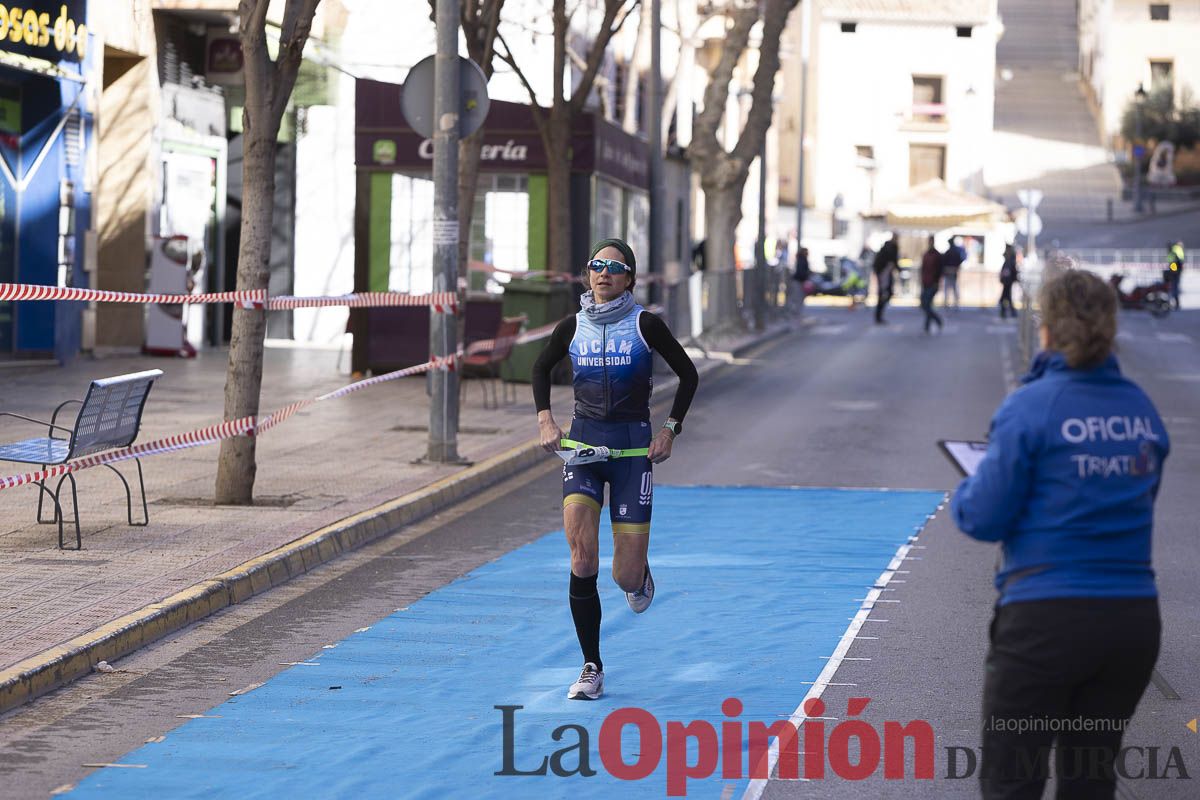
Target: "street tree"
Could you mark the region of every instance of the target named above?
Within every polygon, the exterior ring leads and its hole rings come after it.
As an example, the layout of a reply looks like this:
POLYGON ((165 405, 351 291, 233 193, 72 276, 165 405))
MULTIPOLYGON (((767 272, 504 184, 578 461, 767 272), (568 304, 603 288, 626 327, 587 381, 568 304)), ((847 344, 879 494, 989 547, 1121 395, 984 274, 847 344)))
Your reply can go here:
POLYGON ((514 71, 530 97, 533 116, 547 156, 548 232, 547 271, 568 271, 571 263, 570 235, 571 209, 570 177, 571 169, 570 141, 573 120, 582 112, 595 84, 610 41, 641 0, 603 0, 603 15, 597 33, 587 46, 586 53, 571 53, 568 42, 570 20, 579 7, 568 13, 566 0, 552 0, 553 45, 552 50, 552 93, 548 110, 540 107, 536 91, 515 58, 503 35, 497 35, 504 52, 497 53, 514 71), (563 91, 568 58, 572 56, 581 73, 578 81, 569 95, 563 91))
MULTIPOLYGON (((1165 85, 1153 89, 1141 104, 1141 131, 1143 139, 1157 142, 1170 141, 1181 149, 1193 149, 1200 141, 1200 110, 1190 89, 1185 86, 1177 95, 1171 85, 1165 85)), ((1139 107, 1137 97, 1131 97, 1123 112, 1121 130, 1122 138, 1132 143, 1137 137, 1139 107)))
MULTIPOLYGON (((495 48, 501 15, 505 0, 460 0, 460 22, 466 43, 469 58, 480 67, 486 79, 490 80, 494 73, 495 48)), ((470 236, 483 142, 486 129, 486 125, 459 140, 458 177, 459 224, 458 259, 460 271, 468 270, 470 236)), ((430 20, 436 20, 436 0, 430 0, 430 20)))
POLYGON ((706 282, 711 300, 704 325, 729 326, 736 322, 735 262, 734 249, 736 229, 742 218, 742 196, 751 163, 759 154, 773 115, 772 97, 776 75, 780 66, 780 40, 789 14, 800 0, 764 0, 760 3, 737 0, 725 9, 726 28, 724 37, 715 43, 718 51, 703 98, 703 107, 695 121, 688 153, 705 196, 706 282), (751 94, 751 104, 740 133, 729 150, 721 140, 720 133, 724 121, 735 69, 748 49, 752 30, 761 22, 761 40, 751 94))
MULTIPOLYGON (((268 287, 278 134, 298 73, 319 0, 284 0, 277 53, 273 60, 267 46, 267 15, 271 0, 239 0, 239 37, 244 60, 245 102, 243 113, 243 169, 244 183, 237 269, 237 290, 264 290, 268 287)), ((266 310, 234 308, 225 391, 224 417, 226 421, 259 415, 266 310)), ((256 439, 250 435, 225 440, 221 443, 214 499, 219 504, 252 505, 256 466, 256 439)))

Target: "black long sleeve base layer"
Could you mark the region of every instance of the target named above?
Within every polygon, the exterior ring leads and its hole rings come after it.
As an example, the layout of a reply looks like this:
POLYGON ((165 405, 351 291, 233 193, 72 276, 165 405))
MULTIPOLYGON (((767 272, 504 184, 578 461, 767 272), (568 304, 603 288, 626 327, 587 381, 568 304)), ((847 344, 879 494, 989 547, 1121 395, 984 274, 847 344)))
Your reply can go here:
POLYGON ((585 662, 595 663, 598 670, 603 671, 603 664, 600 657, 599 641, 602 611, 597 589, 597 574, 584 578, 571 573, 570 580, 569 597, 572 616, 585 662))

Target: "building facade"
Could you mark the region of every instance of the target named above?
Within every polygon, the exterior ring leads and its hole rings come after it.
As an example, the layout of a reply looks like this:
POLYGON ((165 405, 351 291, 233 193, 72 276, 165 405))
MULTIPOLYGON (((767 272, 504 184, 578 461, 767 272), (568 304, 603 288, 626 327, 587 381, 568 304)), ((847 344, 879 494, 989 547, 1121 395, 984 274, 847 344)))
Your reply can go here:
MULTIPOLYGON (((805 245, 854 257, 868 237, 863 218, 885 219, 890 203, 905 198, 913 188, 938 180, 954 191, 982 194, 984 161, 993 127, 995 54, 1001 28, 994 0, 816 0, 806 15, 797 13, 789 23, 785 84, 790 120, 799 120, 800 54, 808 37, 807 113, 805 143, 805 205, 817 224, 804 227, 805 245)), ((781 127, 780 146, 784 160, 780 195, 794 203, 800 126, 792 122, 781 127)))
MULTIPOLYGON (((96 102, 97 39, 90 30, 89 3, 85 0, 29 0, 22 9, 4 7, 0 19, 0 282, 88 287, 90 266, 95 260, 92 213, 98 170, 94 158, 94 113, 96 102)), ((83 333, 82 309, 79 304, 38 302, 0 303, 0 360, 53 358, 62 362, 78 351, 83 333)))
POLYGON ((1177 102, 1190 92, 1194 101, 1200 89, 1200 49, 1196 44, 1200 31, 1200 2, 1135 2, 1131 0, 1078 0, 1080 72, 1097 108, 1103 136, 1110 145, 1120 134, 1122 115, 1140 85, 1148 92, 1160 88, 1170 89, 1177 102))

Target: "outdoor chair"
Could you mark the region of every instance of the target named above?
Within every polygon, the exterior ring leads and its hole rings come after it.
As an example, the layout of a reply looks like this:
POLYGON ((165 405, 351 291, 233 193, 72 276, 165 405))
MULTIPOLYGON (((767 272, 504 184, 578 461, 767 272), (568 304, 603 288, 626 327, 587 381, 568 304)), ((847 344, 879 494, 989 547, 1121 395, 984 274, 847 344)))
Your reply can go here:
MULTIPOLYGON (((509 400, 510 384, 501 380, 500 369, 510 356, 516 341, 527 319, 525 315, 503 318, 498 325, 494 338, 484 343, 486 346, 464 357, 461 362, 462 372, 461 377, 465 379, 469 375, 475 375, 488 380, 481 382, 485 408, 499 408, 499 393, 496 387, 498 383, 503 387, 504 402, 516 402, 516 388, 512 387, 512 401, 509 400), (488 391, 491 386, 491 403, 489 406, 488 391)), ((463 384, 466 380, 460 380, 460 404, 463 384)))
MULTIPOLYGON (((61 465, 82 457, 131 445, 137 437, 146 400, 154 381, 164 373, 157 369, 92 381, 84 400, 67 400, 55 408, 50 423, 9 412, 0 412, 0 416, 7 416, 47 426, 48 436, 28 439, 0 446, 0 461, 40 465, 42 470, 49 466, 61 465), (59 414, 67 407, 78 403, 80 408, 72 428, 57 424, 59 414)), ((62 482, 70 481, 77 550, 82 548, 76 481, 73 474, 69 472, 60 478, 53 491, 42 481, 36 482, 39 489, 37 521, 42 524, 58 523, 59 549, 66 549, 64 539, 64 517, 61 500, 62 482), (53 501, 53 519, 43 519, 43 506, 46 494, 53 501)), ((143 513, 142 521, 134 522, 131 486, 114 465, 103 465, 118 475, 126 491, 128 523, 132 526, 140 527, 148 525, 148 512, 140 459, 135 458, 143 513)))

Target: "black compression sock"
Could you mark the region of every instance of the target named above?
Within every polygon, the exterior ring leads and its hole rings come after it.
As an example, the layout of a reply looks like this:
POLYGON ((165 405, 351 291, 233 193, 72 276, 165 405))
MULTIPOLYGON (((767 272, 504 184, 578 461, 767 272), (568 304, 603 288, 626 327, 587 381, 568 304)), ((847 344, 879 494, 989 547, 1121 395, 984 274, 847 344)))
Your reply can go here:
POLYGON ((570 580, 569 599, 572 616, 585 662, 594 662, 599 670, 603 672, 603 664, 601 660, 599 644, 601 620, 601 605, 597 590, 597 574, 584 578, 571 573, 570 580))

